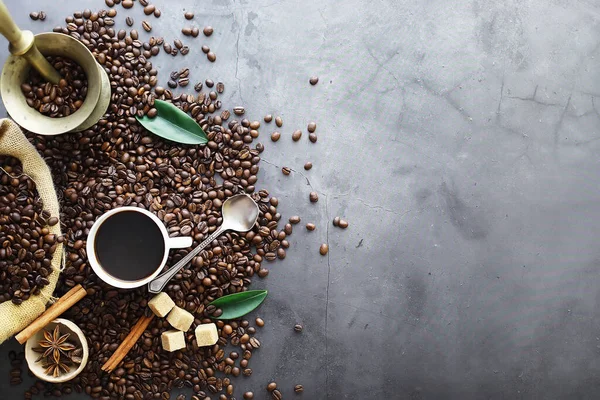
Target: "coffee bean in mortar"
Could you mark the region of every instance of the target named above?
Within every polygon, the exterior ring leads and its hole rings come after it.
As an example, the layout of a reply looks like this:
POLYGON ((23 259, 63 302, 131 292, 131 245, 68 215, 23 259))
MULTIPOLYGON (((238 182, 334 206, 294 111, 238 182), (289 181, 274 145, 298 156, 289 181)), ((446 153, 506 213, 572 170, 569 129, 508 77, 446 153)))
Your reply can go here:
POLYGON ((316 128, 316 123, 314 122, 310 122, 307 127, 308 132, 311 133, 315 132, 316 128))
POLYGON ((312 162, 309 161, 304 164, 304 168, 305 170, 309 170, 311 169, 313 165, 312 166, 312 162))
POLYGON ((291 171, 292 170, 288 167, 284 167, 286 166, 282 167, 282 173, 287 176, 288 175, 290 175, 291 171))
POLYGON ((282 127, 283 123, 283 119, 279 116, 278 115, 275 119, 275 124, 276 122, 277 127, 282 127))
POLYGON ((326 255, 328 253, 329 247, 327 244, 321 244, 319 251, 322 256, 326 255))
POLYGON ((311 223, 307 223, 306 225, 306 229, 309 231, 314 231, 316 228, 315 224, 311 223))
POLYGON ((293 142, 294 141, 299 141, 302 135, 302 131, 300 130, 295 130, 292 135, 293 142))
POLYGON ((185 19, 190 20, 194 18, 194 13, 189 11, 184 14, 185 19))
POLYGON ((318 196, 317 192, 313 192, 315 191, 311 192, 310 191, 309 198, 310 202, 314 203, 318 201, 318 196))
POLYGON ((203 34, 208 37, 212 35, 214 30, 213 29, 211 26, 205 26, 203 30, 203 34))
POLYGON ((317 76, 312 76, 311 78, 310 76, 309 83, 314 86, 315 85, 318 83, 319 79, 317 76))
POLYGON ((21 90, 26 99, 27 104, 41 113, 50 117, 62 117, 70 115, 78 110, 82 105, 87 94, 87 80, 83 69, 73 61, 69 59, 57 56, 50 56, 46 58, 54 67, 63 78, 56 84, 52 84, 44 81, 42 77, 33 69, 30 70, 29 80, 25 83, 21 84, 21 90))
POLYGON ((271 139, 273 142, 277 142, 279 139, 281 134, 279 134, 281 133, 276 131, 271 134, 271 139))

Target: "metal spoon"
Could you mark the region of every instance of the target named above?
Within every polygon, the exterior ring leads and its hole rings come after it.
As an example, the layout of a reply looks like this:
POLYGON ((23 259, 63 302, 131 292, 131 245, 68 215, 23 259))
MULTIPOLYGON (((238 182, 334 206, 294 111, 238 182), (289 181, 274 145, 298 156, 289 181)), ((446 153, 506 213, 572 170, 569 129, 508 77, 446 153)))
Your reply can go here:
POLYGON ((160 293, 169 281, 184 267, 209 244, 223 233, 229 230, 240 232, 248 232, 255 224, 259 214, 259 209, 257 203, 249 196, 244 194, 240 194, 231 197, 223 203, 222 208, 223 221, 222 225, 205 240, 190 252, 182 259, 172 267, 165 272, 158 276, 148 284, 149 293, 160 293))

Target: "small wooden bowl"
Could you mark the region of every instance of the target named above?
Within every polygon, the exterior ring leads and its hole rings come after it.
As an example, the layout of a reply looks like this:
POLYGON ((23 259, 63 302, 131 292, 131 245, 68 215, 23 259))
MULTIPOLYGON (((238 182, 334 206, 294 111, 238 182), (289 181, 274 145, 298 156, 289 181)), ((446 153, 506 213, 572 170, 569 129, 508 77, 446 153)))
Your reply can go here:
POLYGON ((29 368, 35 376, 42 380, 53 383, 60 383, 68 381, 77 376, 84 368, 88 361, 89 351, 87 341, 81 329, 74 322, 61 318, 57 318, 35 334, 25 343, 25 357, 28 364, 29 368), (45 373, 45 370, 42 366, 41 362, 35 362, 41 355, 33 350, 43 338, 43 331, 48 330, 52 331, 57 324, 60 325, 61 333, 70 333, 71 337, 75 336, 77 342, 82 346, 82 361, 77 369, 71 369, 67 374, 62 374, 58 377, 54 377, 45 373))

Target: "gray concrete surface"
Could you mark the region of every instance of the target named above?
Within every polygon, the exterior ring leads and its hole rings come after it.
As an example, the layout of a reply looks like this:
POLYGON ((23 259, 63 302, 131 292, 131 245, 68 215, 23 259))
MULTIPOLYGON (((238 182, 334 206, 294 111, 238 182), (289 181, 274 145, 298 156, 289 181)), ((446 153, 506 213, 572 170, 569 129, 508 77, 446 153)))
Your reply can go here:
MULTIPOLYGON (((257 314, 268 322, 260 338, 264 345, 252 360, 253 377, 238 380, 238 389, 254 390, 259 400, 268 398, 263 386, 274 378, 283 389, 284 398, 295 398, 293 384, 305 385, 304 399, 591 399, 600 397, 600 251, 598 246, 600 207, 600 4, 587 0, 541 0, 295 1, 179 1, 155 0, 163 14, 152 32, 172 39, 180 36, 183 10, 194 10, 197 24, 215 26, 215 34, 209 39, 198 37, 188 58, 160 56, 155 62, 164 83, 170 70, 193 65, 191 80, 210 78, 226 82, 224 105, 245 105, 250 117, 261 118, 266 112, 284 116, 283 138, 275 145, 268 140, 272 125, 261 130, 266 149, 259 183, 279 197, 283 216, 297 214, 317 225, 315 233, 296 228, 286 260, 274 266, 268 279, 255 285, 270 289, 269 298, 257 314), (313 119, 318 125, 319 142, 292 143, 290 134, 313 119), (205 42, 217 52, 217 63, 209 64, 198 47, 205 42), (337 214, 351 222, 347 230, 334 229, 328 222, 337 214), (311 185, 322 197, 316 205, 307 201, 311 185), (318 255, 319 244, 328 241, 331 249, 328 258, 318 255), (303 172, 284 177, 279 170, 283 164, 303 172), (316 88, 307 84, 310 75, 321 77, 316 88), (301 335, 292 332, 295 322, 306 326, 301 335), (301 170, 306 159, 314 163, 312 171, 301 170)), ((5 1, 21 26, 37 32, 52 28, 72 10, 103 7, 103 1, 5 1), (43 9, 49 14, 46 23, 29 21, 28 12, 43 9)), ((6 361, 0 363, 0 398, 19 398, 24 388, 9 388, 6 361)), ((118 26, 132 14, 140 31, 141 7, 126 11, 119 7, 118 26)), ((0 355, 17 346, 14 342, 0 347, 0 355)), ((1 62, 8 53, 2 43, 1 62)))

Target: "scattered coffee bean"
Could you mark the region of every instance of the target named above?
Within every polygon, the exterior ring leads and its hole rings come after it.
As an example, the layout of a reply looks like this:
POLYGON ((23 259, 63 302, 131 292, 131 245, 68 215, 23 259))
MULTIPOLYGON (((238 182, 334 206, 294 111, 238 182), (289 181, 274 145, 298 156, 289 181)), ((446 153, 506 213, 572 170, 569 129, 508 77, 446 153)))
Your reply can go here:
POLYGON ((138 1, 142 7, 145 7, 149 5, 149 1, 147 0, 138 0, 138 1))
POLYGON ((276 382, 270 382, 267 386, 267 391, 271 392, 275 390, 277 387, 277 386, 276 382))
POLYGON ((307 223, 306 225, 306 229, 309 231, 314 231, 316 228, 315 224, 311 223, 307 223))
POLYGON ((189 78, 180 78, 178 81, 178 85, 182 87, 184 87, 188 85, 189 83, 189 78))
POLYGON ((283 121, 281 117, 279 116, 278 115, 275 119, 275 124, 276 122, 277 127, 282 127, 283 123, 283 121))
POLYGON ((340 217, 338 216, 336 216, 333 220, 333 225, 337 227, 338 226, 340 221, 340 217))
POLYGON ((195 27, 194 26, 191 30, 191 36, 195 38, 196 37, 199 35, 199 28, 195 27))
POLYGON ((347 228, 349 224, 348 223, 346 220, 340 219, 338 225, 340 228, 345 229, 347 228))
MULTIPOLYGON (((216 86, 217 93, 222 94, 224 91, 224 83, 222 82, 218 82, 216 86)), ((250 128, 252 129, 256 129, 258 128, 253 128, 251 124, 250 128)))
POLYGON ((233 108, 234 113, 239 116, 244 115, 245 111, 244 107, 238 106, 233 108))
POLYGON ((144 7, 143 11, 145 15, 149 15, 153 14, 156 9, 157 8, 153 5, 148 5, 144 7))
POLYGON ((273 142, 277 142, 279 140, 280 136, 280 132, 274 131, 271 135, 271 139, 273 142))
POLYGON ((216 56, 214 52, 210 51, 207 53, 207 57, 210 62, 215 62, 216 60, 216 56))
POLYGON ((194 13, 189 11, 184 14, 185 19, 190 20, 194 18, 194 13))
POLYGON ((298 224, 301 220, 302 219, 298 216, 293 216, 289 218, 289 222, 292 224, 298 224))
POLYGON ((317 135, 315 133, 311 133, 310 132, 309 137, 310 142, 315 143, 317 142, 317 135))
POLYGON ((113 7, 115 5, 115 1, 113 0, 105 0, 105 3, 107 7, 113 7))
POLYGON ((282 400, 282 396, 281 392, 277 389, 276 389, 271 392, 271 396, 273 400, 282 400))
POLYGON ((287 176, 288 175, 290 175, 291 171, 292 170, 288 167, 285 167, 285 165, 282 169, 282 173, 287 176))
POLYGON ((183 27, 181 31, 183 35, 188 36, 192 35, 191 34, 191 32, 192 28, 188 27, 183 27))
POLYGON ((313 165, 312 166, 312 162, 309 161, 304 164, 304 168, 305 170, 309 170, 311 169, 313 165))
POLYGON ((131 39, 136 40, 138 40, 139 36, 138 31, 136 29, 132 29, 130 32, 130 35, 131 39))
POLYGON ((168 82, 168 86, 173 89, 177 87, 177 82, 173 80, 169 80, 168 82))
POLYGON ((44 11, 40 11, 39 14, 39 19, 40 21, 44 21, 46 18, 46 13, 44 11))
POLYGON ((252 392, 248 391, 250 392, 246 392, 243 394, 243 398, 246 400, 250 400, 254 398, 254 396, 253 392, 252 392))
POLYGON ((203 34, 208 37, 212 35, 213 33, 213 28, 210 26, 205 26, 203 30, 203 34))
POLYGON ((311 133, 315 132, 316 128, 316 123, 314 122, 310 122, 307 127, 308 132, 311 133))
POLYGON ((130 27, 134 24, 134 20, 130 17, 126 17, 126 24, 130 27))
POLYGON ((163 47, 164 51, 169 54, 172 52, 172 46, 168 43, 164 42, 163 47))
POLYGON ((294 141, 299 141, 302 135, 302 131, 300 130, 295 130, 292 135, 293 142, 294 141))
POLYGON ((255 321, 256 325, 259 327, 263 327, 265 324, 263 320, 261 318, 257 317, 255 321))
POLYGON ((309 80, 310 84, 314 86, 315 85, 318 83, 319 79, 317 76, 311 76, 309 80))
POLYGON ((175 39, 174 41, 174 45, 177 49, 181 49, 183 47, 183 43, 179 39, 175 39))
POLYGON ((203 52, 204 53, 206 54, 210 52, 210 48, 206 45, 203 45, 201 48, 203 52))
POLYGON ((310 192, 309 197, 310 202, 314 203, 318 201, 318 196, 317 192, 310 192))
POLYGON ((294 389, 295 393, 302 393, 304 389, 303 386, 304 385, 298 384, 294 386, 294 389))
POLYGON ((152 26, 151 25, 148 21, 144 20, 143 22, 142 20, 142 26, 145 31, 150 32, 152 30, 152 26))
POLYGON ((203 83, 201 82, 199 82, 194 85, 194 89, 196 92, 200 92, 201 91, 203 87, 203 83))
POLYGON ((124 8, 129 9, 133 7, 134 3, 134 1, 132 0, 122 0, 121 3, 121 4, 124 8))
POLYGON ((328 253, 329 247, 327 244, 321 244, 319 251, 322 256, 326 255, 328 253))
POLYGON ((212 88, 214 85, 214 81, 213 81, 210 79, 207 79, 205 80, 205 84, 208 88, 212 88))
POLYGON ((270 123, 271 122, 273 118, 271 114, 267 114, 269 115, 265 115, 264 120, 266 123, 270 123))
POLYGON ((189 47, 186 45, 184 45, 181 49, 180 51, 182 55, 187 55, 189 52, 189 47))
POLYGON ((29 15, 32 20, 34 20, 34 21, 39 19, 39 13, 37 12, 31 12, 29 15))
POLYGON ((160 18, 161 14, 161 13, 160 9, 156 8, 158 9, 155 9, 154 14, 155 18, 160 18))

